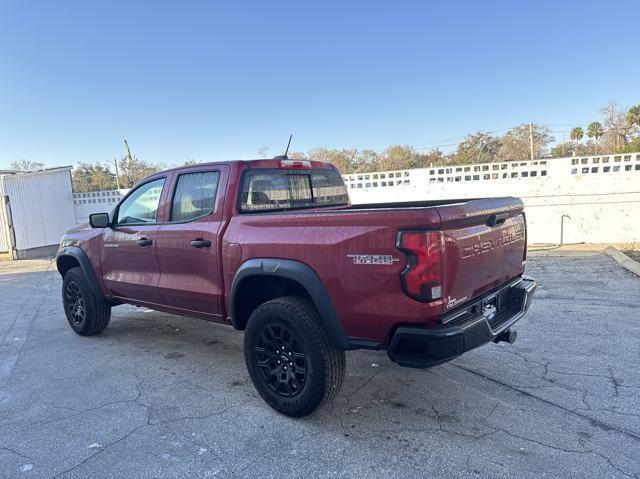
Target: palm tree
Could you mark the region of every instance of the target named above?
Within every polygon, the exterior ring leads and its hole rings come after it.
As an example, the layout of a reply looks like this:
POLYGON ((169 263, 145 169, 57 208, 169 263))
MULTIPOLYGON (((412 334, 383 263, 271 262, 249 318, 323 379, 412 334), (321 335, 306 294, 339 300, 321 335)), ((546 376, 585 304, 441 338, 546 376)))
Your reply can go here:
POLYGON ((599 138, 603 136, 604 130, 602 124, 598 122, 593 122, 588 125, 587 132, 587 136, 590 138, 594 138, 594 151, 597 155, 597 145, 599 138))
POLYGON ((583 128, 579 127, 576 127, 571 130, 570 135, 570 139, 576 142, 576 147, 574 151, 574 156, 576 155, 578 142, 584 137, 584 132, 583 128))

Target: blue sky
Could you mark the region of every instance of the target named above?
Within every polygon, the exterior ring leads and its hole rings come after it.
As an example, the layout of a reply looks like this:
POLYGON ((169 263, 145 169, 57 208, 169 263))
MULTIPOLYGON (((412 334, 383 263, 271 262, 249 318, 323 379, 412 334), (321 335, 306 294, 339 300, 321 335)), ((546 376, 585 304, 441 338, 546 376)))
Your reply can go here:
POLYGON ((129 140, 134 153, 145 161, 178 164, 189 158, 205 161, 253 158, 262 145, 269 146, 269 154, 280 154, 290 133, 295 134, 292 149, 305 151, 315 146, 381 149, 390 144, 408 144, 423 147, 449 144, 476 130, 498 131, 528 121, 550 124, 555 131, 599 118, 599 109, 613 100, 627 106, 640 103, 640 63, 638 59, 640 2, 634 1, 426 2, 329 2, 283 1, 259 2, 9 1, 0 2, 0 168, 22 158, 53 165, 111 160, 123 154, 122 138, 129 140))

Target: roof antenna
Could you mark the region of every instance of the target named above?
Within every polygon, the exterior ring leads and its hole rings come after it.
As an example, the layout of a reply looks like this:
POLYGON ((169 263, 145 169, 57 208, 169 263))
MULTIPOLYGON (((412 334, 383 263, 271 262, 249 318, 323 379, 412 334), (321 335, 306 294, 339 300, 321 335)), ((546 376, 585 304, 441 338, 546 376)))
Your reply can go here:
POLYGON ((292 139, 292 134, 290 134, 290 137, 284 155, 279 155, 274 157, 274 159, 288 159, 288 156, 287 156, 292 139))

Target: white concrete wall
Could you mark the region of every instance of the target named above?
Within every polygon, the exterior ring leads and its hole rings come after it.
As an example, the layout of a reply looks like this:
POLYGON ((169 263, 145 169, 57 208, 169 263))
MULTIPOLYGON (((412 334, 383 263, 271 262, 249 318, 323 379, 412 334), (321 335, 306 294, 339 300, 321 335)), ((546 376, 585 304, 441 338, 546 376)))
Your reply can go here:
POLYGON ((128 193, 129 189, 122 189, 118 190, 107 190, 73 194, 73 199, 75 214, 75 220, 77 224, 86 223, 90 214, 107 212, 110 213, 123 196, 128 193))
POLYGON ((621 243, 640 242, 640 153, 633 154, 567 158, 508 163, 505 170, 500 164, 469 165, 401 171, 399 177, 393 172, 393 186, 382 186, 382 181, 389 182, 389 171, 382 180, 380 171, 374 181, 373 173, 366 174, 344 175, 353 203, 369 203, 497 196, 516 196, 523 199, 529 227, 528 236, 529 243, 559 243, 562 215, 571 216, 564 219, 564 243, 621 243), (507 179, 501 178, 507 171, 507 179), (514 172, 518 178, 510 178, 514 172), (465 176, 471 176, 471 180, 465 180, 465 176), (474 181, 473 175, 480 177, 474 181), (463 170, 470 167, 469 173, 463 170), (524 171, 528 176, 522 177, 524 171))

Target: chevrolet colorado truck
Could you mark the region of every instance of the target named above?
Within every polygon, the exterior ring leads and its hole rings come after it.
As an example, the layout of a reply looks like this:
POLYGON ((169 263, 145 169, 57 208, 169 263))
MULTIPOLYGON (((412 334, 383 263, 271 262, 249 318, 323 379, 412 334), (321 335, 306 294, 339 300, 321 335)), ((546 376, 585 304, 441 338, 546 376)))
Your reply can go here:
POLYGON ((244 355, 250 378, 262 398, 277 411, 292 416, 305 416, 338 394, 345 372, 345 351, 357 349, 386 350, 390 360, 402 366, 423 368, 443 363, 487 342, 515 341, 514 323, 526 313, 537 283, 523 274, 526 260, 526 225, 522 201, 513 197, 352 205, 340 174, 332 164, 279 157, 271 159, 186 166, 152 175, 137 184, 110 213, 91 214, 88 224, 76 227, 63 236, 56 261, 63 280, 62 297, 68 323, 77 334, 88 336, 101 333, 109 324, 112 307, 125 303, 226 324, 244 332, 244 355))

